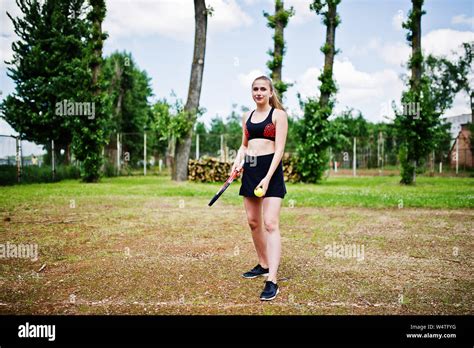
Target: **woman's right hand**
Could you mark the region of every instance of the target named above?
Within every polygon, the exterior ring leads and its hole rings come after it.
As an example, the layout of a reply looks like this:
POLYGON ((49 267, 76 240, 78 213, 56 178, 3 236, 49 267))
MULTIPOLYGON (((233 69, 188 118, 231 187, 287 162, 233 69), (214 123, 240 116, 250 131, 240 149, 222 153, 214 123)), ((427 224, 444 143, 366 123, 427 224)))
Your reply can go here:
POLYGON ((235 171, 233 170, 237 170, 240 173, 242 171, 242 167, 239 162, 235 161, 233 165, 230 173, 228 174, 230 175, 235 171))

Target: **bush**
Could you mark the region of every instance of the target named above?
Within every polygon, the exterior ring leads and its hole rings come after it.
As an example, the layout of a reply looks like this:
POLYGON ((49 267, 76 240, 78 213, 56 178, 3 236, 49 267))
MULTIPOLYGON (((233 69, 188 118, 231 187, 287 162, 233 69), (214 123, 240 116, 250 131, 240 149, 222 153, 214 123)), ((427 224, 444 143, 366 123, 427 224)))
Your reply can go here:
POLYGON ((415 171, 415 167, 413 166, 412 162, 407 159, 408 154, 406 146, 401 146, 399 150, 399 157, 401 168, 401 179, 400 183, 407 184, 412 184, 413 182, 413 176, 415 171))
POLYGON ((117 175, 115 166, 109 161, 105 161, 104 170, 104 176, 109 177, 113 177, 117 175))
MULTIPOLYGON (((66 166, 60 166, 56 167, 56 174, 53 181, 51 166, 26 166, 22 168, 21 183, 33 183, 56 182, 66 179, 76 179, 80 178, 80 171, 77 167, 70 165, 66 166)), ((14 165, 6 165, 4 166, 0 166, 0 185, 10 185, 17 184, 17 167, 14 165)))

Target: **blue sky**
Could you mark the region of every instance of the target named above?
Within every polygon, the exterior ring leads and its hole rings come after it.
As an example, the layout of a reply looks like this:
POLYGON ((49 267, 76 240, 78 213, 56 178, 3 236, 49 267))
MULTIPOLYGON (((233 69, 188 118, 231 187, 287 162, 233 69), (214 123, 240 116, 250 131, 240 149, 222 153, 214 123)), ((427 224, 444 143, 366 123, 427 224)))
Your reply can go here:
MULTIPOLYGON (((410 50, 405 39, 406 31, 400 26, 412 4, 410 0, 342 0, 338 9, 342 22, 336 31, 336 47, 342 51, 336 58, 334 68, 336 82, 339 87, 336 112, 352 107, 360 110, 366 118, 372 121, 384 121, 383 115, 390 112, 390 100, 398 100, 404 87, 399 75, 408 71, 401 64, 406 62, 410 50)), ((116 50, 131 52, 140 69, 146 70, 151 79, 155 99, 165 97, 169 99, 172 89, 182 101, 186 101, 193 49, 194 31, 194 9, 192 0, 163 1, 159 0, 107 0, 108 12, 104 27, 110 36, 104 47, 105 56, 116 50)), ((250 84, 255 76, 269 73, 266 63, 269 58, 266 52, 272 45, 272 30, 266 26, 262 11, 272 12, 274 7, 272 0, 206 0, 214 9, 214 15, 208 19, 208 33, 201 103, 208 111, 201 119, 208 124, 211 118, 219 115, 225 118, 230 112, 233 103, 254 108, 250 93, 250 84)), ((301 115, 296 95, 299 91, 303 96, 318 95, 317 77, 323 64, 323 55, 319 50, 325 39, 325 29, 320 16, 308 10, 309 0, 285 0, 285 7, 294 6, 296 12, 285 31, 287 51, 284 61, 283 78, 296 84, 286 92, 285 104, 291 116, 301 115)), ((453 57, 451 51, 457 49, 462 42, 474 39, 473 20, 474 2, 467 0, 426 0, 424 8, 427 13, 422 18, 422 47, 426 52, 453 57)), ((18 15, 14 0, 1 0, 1 44, 0 85, 3 98, 14 90, 14 85, 6 75, 6 67, 2 60, 11 58, 11 44, 15 37, 5 11, 18 15)), ((469 112, 468 96, 460 94, 445 115, 455 115, 469 112)), ((0 121, 0 134, 15 133, 4 121, 0 121)))

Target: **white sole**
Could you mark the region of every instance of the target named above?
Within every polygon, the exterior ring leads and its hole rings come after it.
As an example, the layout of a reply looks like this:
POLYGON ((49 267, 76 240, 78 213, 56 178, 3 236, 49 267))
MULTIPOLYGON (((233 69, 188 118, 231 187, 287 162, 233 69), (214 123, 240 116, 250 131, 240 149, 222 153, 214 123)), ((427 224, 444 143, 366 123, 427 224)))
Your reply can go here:
POLYGON ((256 276, 250 277, 246 277, 242 275, 243 278, 248 279, 252 279, 263 276, 266 277, 268 277, 269 273, 265 273, 267 274, 264 274, 256 276))
POLYGON ((276 292, 275 296, 274 296, 270 298, 259 298, 263 301, 268 301, 273 300, 277 296, 279 292, 279 287, 276 292))

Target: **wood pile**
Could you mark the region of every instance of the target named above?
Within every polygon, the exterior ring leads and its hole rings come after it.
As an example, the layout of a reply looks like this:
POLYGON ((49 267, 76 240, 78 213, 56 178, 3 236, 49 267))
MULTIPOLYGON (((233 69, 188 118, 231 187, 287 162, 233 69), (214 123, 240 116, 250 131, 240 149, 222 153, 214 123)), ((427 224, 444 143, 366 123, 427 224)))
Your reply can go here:
MULTIPOLYGON (((198 160, 194 160, 190 159, 188 163, 188 180, 192 181, 203 182, 217 182, 224 183, 228 179, 233 163, 231 162, 222 162, 215 158, 204 156, 198 160)), ((235 181, 240 180, 240 176, 235 181)))
POLYGON ((299 182, 301 181, 301 177, 297 171, 297 157, 288 153, 285 153, 282 160, 283 164, 284 181, 286 182, 293 183, 299 182))
MULTIPOLYGON (((197 160, 190 159, 188 163, 188 181, 205 182, 216 182, 223 183, 228 179, 233 163, 234 162, 222 162, 218 159, 212 157, 204 156, 197 160)), ((300 176, 297 172, 297 158, 286 153, 283 155, 283 170, 285 182, 295 183, 300 181, 300 176)), ((240 176, 233 181, 241 181, 241 176, 240 176)))

